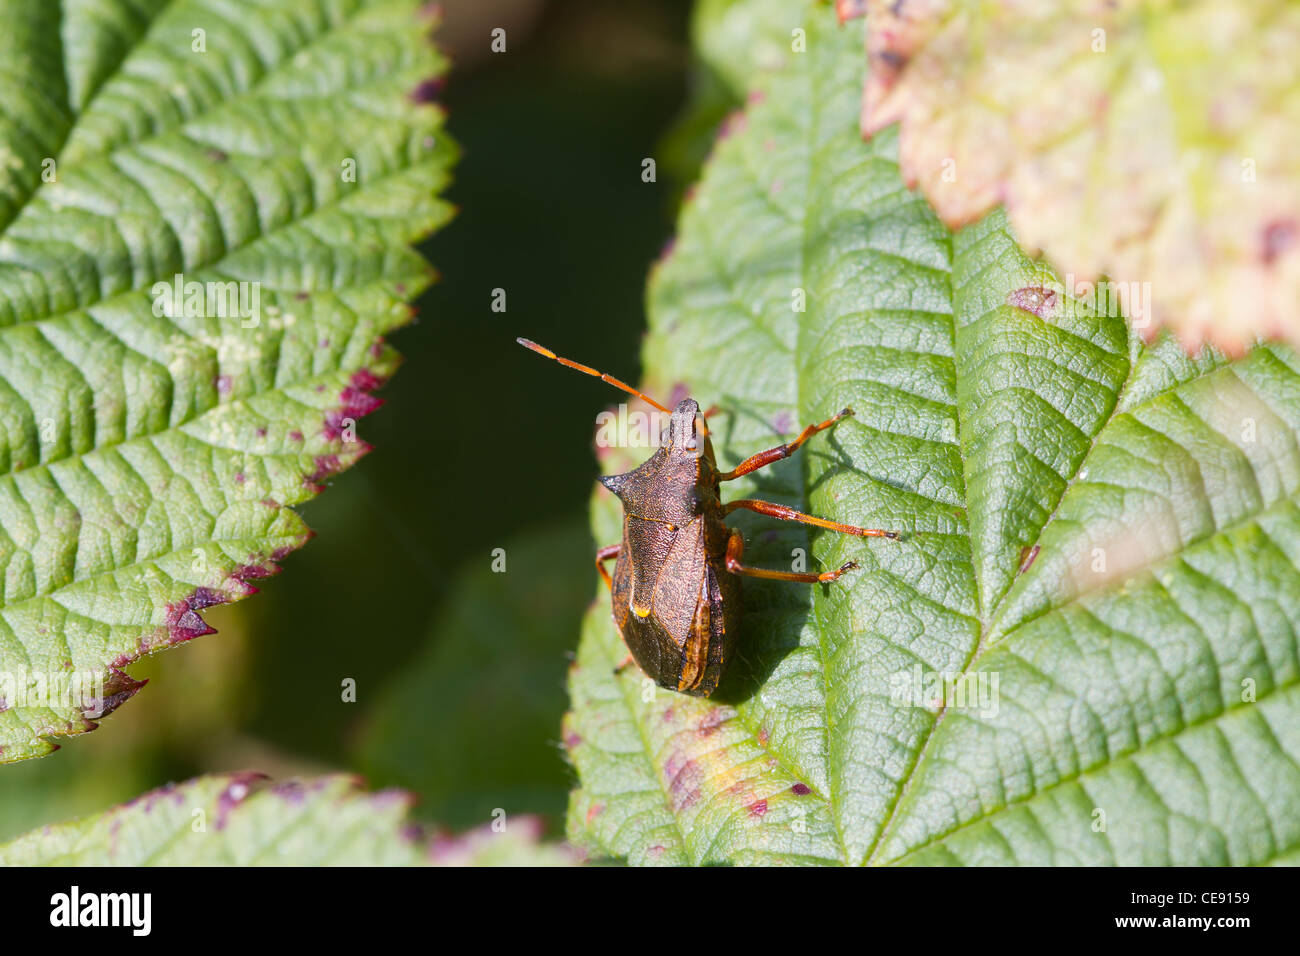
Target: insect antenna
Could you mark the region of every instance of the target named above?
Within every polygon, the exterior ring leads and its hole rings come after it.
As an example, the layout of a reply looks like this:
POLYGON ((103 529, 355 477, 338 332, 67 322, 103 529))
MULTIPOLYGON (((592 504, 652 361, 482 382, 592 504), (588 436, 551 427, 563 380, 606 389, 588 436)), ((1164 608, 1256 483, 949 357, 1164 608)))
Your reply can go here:
POLYGON ((521 345, 545 357, 556 361, 565 366, 598 378, 632 395, 636 396, 661 411, 671 414, 671 410, 628 384, 610 375, 569 359, 559 356, 553 351, 527 339, 520 337, 516 341, 521 345))

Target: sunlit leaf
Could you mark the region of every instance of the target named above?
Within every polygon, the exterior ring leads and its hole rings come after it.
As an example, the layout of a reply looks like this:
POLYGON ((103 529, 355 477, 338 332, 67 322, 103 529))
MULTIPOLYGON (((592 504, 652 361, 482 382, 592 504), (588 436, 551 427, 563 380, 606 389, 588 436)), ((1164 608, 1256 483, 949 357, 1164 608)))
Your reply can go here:
POLYGON ((356 435, 356 419, 378 406, 370 393, 394 371, 398 358, 382 336, 410 319, 407 301, 432 280, 432 271, 409 245, 448 219, 450 207, 438 199, 454 150, 441 133, 441 111, 429 102, 444 64, 427 40, 433 24, 412 0, 280 0, 235 4, 150 0, 52 4, 37 0, 1 0, 0 10, 0 438, 0 763, 47 753, 53 737, 83 732, 140 688, 123 668, 144 654, 208 633, 201 609, 245 596, 311 533, 292 509, 369 449, 356 435))
POLYGON ((901 161, 904 179, 919 186, 947 224, 962 226, 1003 202, 1022 244, 1045 252, 1076 293, 1106 274, 1111 292, 1141 329, 1169 325, 1193 350, 1204 338, 1236 354, 1262 336, 1300 340, 1300 7, 1271 0, 1200 0, 1173 4, 1150 0, 1051 3, 870 0, 870 72, 864 103, 864 129, 870 133, 902 120, 901 161))
MULTIPOLYGON (((905 532, 902 541, 852 538, 763 519, 739 521, 752 563, 789 569, 805 549, 809 571, 856 561, 861 570, 821 587, 747 580, 740 656, 712 700, 660 690, 634 668, 613 673, 625 653, 605 603, 588 613, 571 682, 564 738, 581 783, 570 800, 569 837, 592 852, 644 863, 874 863, 916 862, 1257 864, 1292 859, 1300 846, 1300 362, 1287 347, 1260 348, 1232 364, 1210 351, 1192 359, 1168 336, 1147 347, 1106 300, 1078 301, 1047 266, 1025 257, 1001 212, 952 234, 900 175, 893 127, 863 143, 858 128, 863 23, 838 28, 831 9, 808 8, 808 51, 767 81, 715 155, 680 220, 676 246, 650 279, 646 388, 661 399, 686 393, 725 409, 711 423, 723 468, 848 405, 857 413, 788 460, 724 488, 724 498, 758 495, 837 520, 905 532)), ((618 502, 601 489, 592 508, 597 545, 619 540, 618 502)), ((618 472, 647 451, 618 448, 605 465, 618 472)))
POLYGON ((564 848, 537 844, 537 820, 521 817, 456 837, 438 836, 406 822, 412 797, 398 790, 365 793, 352 778, 337 775, 272 784, 255 774, 226 774, 204 777, 159 789, 104 813, 41 828, 0 846, 0 865, 151 866, 249 866, 566 865, 575 857, 564 848))

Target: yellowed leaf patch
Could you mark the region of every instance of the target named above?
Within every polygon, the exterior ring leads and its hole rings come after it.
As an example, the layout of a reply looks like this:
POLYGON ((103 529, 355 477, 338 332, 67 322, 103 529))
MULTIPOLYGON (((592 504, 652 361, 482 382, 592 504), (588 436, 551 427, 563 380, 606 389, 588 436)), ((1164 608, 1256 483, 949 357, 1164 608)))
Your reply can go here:
POLYGON ((920 187, 947 225, 967 224, 1002 202, 1025 248, 1046 253, 1078 297, 1092 296, 1102 275, 1137 328, 1174 327, 1189 350, 1207 340, 1235 354, 1259 337, 1300 340, 1300 6, 1265 0, 1198 0, 1177 4, 1155 0, 1069 0, 1059 3, 1000 0, 975 4, 941 0, 868 0, 868 69, 862 120, 866 135, 901 121, 901 166, 909 184, 920 187))

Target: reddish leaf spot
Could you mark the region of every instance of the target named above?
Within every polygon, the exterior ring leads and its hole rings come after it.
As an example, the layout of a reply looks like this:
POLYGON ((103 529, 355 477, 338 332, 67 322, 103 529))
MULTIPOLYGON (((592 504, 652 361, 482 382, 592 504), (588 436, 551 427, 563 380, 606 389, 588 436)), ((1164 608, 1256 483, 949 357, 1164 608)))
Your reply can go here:
POLYGON ((1262 236, 1262 260, 1267 265, 1271 265, 1282 255, 1295 244, 1300 233, 1295 220, 1277 220, 1269 223, 1264 229, 1262 236))
POLYGON ((839 22, 842 24, 850 20, 865 16, 867 12, 866 0, 836 0, 836 11, 839 22))
POLYGON ((243 772, 232 775, 231 781, 218 797, 216 807, 215 826, 218 831, 224 829, 228 821, 229 814, 243 802, 253 790, 256 783, 267 778, 263 774, 252 772, 243 772))
POLYGON ((739 110, 726 116, 719 126, 716 139, 719 142, 728 138, 734 134, 739 132, 745 128, 747 121, 745 114, 739 110))
POLYGON ((1056 290, 1040 286, 1019 288, 1009 293, 1006 300, 1008 304, 1044 319, 1051 317, 1056 311, 1059 301, 1059 295, 1056 290))
MULTIPOLYGON (((179 643, 217 632, 201 618, 197 611, 215 604, 223 603, 229 599, 210 589, 200 587, 187 598, 167 606, 166 623, 171 643, 179 643)), ((141 653, 147 652, 148 648, 142 644, 141 653)))
POLYGON ((714 707, 707 712, 701 720, 698 726, 698 734, 702 737, 708 737, 715 733, 722 724, 726 721, 727 717, 726 713, 720 708, 714 707))
POLYGON ((427 103, 435 101, 440 94, 444 86, 442 78, 431 78, 421 81, 411 92, 410 97, 413 102, 420 103, 427 103))
POLYGON ((146 815, 151 814, 156 806, 170 796, 181 796, 176 783, 170 783, 141 795, 121 805, 118 809, 119 813, 128 809, 137 807, 146 815))
POLYGON ((770 738, 770 731, 765 727, 759 729, 757 737, 760 746, 766 747, 770 738))
POLYGON ((906 66, 908 59, 905 55, 898 51, 890 49, 883 49, 876 52, 872 62, 882 67, 889 76, 895 76, 906 66))
POLYGON ((761 799, 749 805, 748 810, 751 816, 760 817, 766 814, 768 807, 768 801, 765 799, 761 799))
MULTIPOLYGON (((232 577, 245 583, 248 578, 257 579, 273 576, 279 572, 280 568, 273 563, 269 562, 265 564, 251 563, 240 566, 231 572, 232 577)), ((257 561, 256 556, 250 556, 250 561, 257 561)))
MULTIPOLYGON (((285 545, 274 549, 271 553, 271 561, 278 562, 293 552, 297 546, 293 545, 285 545)), ((306 540, 309 540, 315 536, 315 531, 308 530, 306 534, 306 540)))
POLYGON ((377 389, 385 382, 382 378, 367 369, 360 369, 353 373, 350 379, 350 384, 352 388, 363 391, 372 391, 377 389))
POLYGON ((198 587, 188 600, 189 608, 199 610, 216 605, 225 603, 229 600, 226 595, 206 587, 198 587))
POLYGON ((149 681, 145 680, 138 681, 116 668, 110 668, 102 689, 101 698, 83 703, 83 716, 88 717, 95 715, 96 719, 111 714, 127 700, 134 696, 149 681))
POLYGON ((308 485, 316 485, 325 479, 339 472, 343 467, 339 456, 334 454, 315 456, 314 461, 314 471, 303 478, 308 485))
POLYGON ((342 438, 349 419, 353 421, 372 413, 384 404, 383 400, 368 393, 381 384, 380 379, 363 370, 354 374, 350 384, 341 391, 339 397, 340 406, 326 413, 323 429, 325 436, 332 441, 342 438))
POLYGON ((689 808, 700 800, 703 775, 694 759, 684 759, 680 752, 670 755, 664 766, 664 773, 668 783, 668 789, 674 810, 679 812, 689 808))
POLYGON ((791 792, 800 796, 808 795, 811 793, 811 789, 805 784, 801 782, 797 782, 791 786, 791 792))

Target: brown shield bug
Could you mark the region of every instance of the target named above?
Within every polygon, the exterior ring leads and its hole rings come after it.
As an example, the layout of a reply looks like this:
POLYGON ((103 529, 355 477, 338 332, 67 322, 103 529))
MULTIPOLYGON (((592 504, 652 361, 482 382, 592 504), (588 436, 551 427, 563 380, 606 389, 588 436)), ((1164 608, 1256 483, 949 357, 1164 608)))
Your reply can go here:
POLYGON ((751 456, 729 472, 718 471, 706 419, 695 400, 686 397, 672 410, 612 376, 563 357, 527 339, 518 338, 520 345, 571 368, 602 379, 670 416, 656 452, 634 471, 598 479, 623 502, 622 542, 598 549, 595 565, 612 594, 613 617, 633 659, 659 686, 704 698, 716 689, 725 663, 731 658, 741 618, 740 576, 806 583, 828 582, 857 567, 853 561, 826 573, 801 573, 755 568, 742 563, 744 541, 740 532, 725 526, 724 517, 738 509, 863 537, 897 538, 899 533, 858 527, 811 516, 775 503, 750 498, 721 503, 720 485, 788 457, 813 435, 853 414, 848 407, 823 422, 807 426, 794 440, 751 456), (604 564, 612 558, 616 563, 612 579, 604 564))

